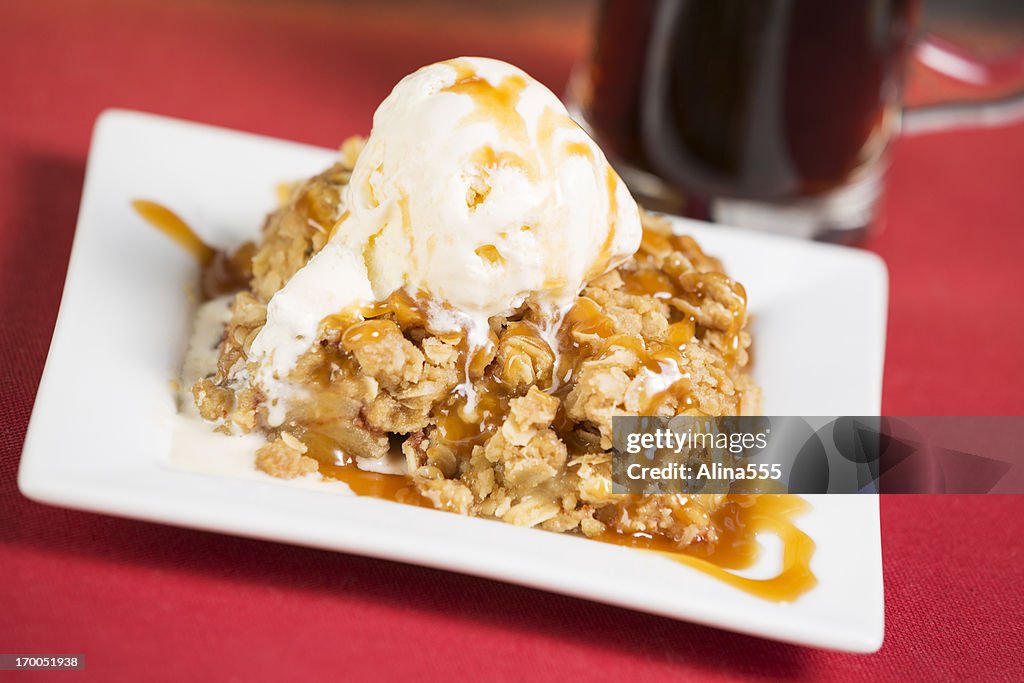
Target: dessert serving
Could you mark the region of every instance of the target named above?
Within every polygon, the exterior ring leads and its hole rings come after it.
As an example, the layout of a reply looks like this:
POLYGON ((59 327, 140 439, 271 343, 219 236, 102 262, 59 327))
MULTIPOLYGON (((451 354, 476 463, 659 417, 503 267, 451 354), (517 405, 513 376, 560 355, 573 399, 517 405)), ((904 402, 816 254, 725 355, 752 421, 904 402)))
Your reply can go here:
MULTIPOLYGON (((741 495, 614 495, 610 489, 612 415, 748 415, 760 412, 760 391, 749 374, 746 292, 691 238, 673 233, 667 220, 641 211, 602 153, 551 92, 517 68, 491 59, 461 58, 427 66, 402 80, 378 108, 369 138, 346 140, 335 165, 287 189, 280 207, 268 217, 258 240, 227 254, 189 241, 204 267, 197 329, 213 327, 218 342, 213 356, 197 335, 186 364, 183 406, 224 434, 260 434, 266 439, 254 454, 255 467, 278 478, 331 478, 347 483, 354 493, 624 544, 716 559, 720 567, 741 567, 755 549, 756 522, 773 509, 777 520, 799 510, 800 501, 741 495)), ((813 585, 806 567, 814 543, 781 521, 770 528, 799 536, 799 549, 783 561, 789 580, 776 596, 789 600, 813 585)), ((168 222, 156 205, 140 202, 135 206, 155 223, 168 222)))

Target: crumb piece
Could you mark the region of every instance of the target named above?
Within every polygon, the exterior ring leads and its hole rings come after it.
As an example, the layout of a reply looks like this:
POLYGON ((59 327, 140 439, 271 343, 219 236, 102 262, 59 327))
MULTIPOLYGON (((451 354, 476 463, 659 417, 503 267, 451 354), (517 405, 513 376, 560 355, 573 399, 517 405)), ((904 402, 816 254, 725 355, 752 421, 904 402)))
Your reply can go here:
POLYGON ((720 494, 699 495, 657 495, 635 496, 621 506, 613 518, 604 522, 620 533, 629 535, 638 534, 655 534, 669 539, 681 548, 696 542, 715 543, 718 539, 718 528, 713 521, 713 514, 726 504, 728 496, 720 494))
POLYGON ((586 503, 596 505, 604 505, 614 502, 611 483, 611 456, 603 452, 576 457, 569 464, 570 469, 575 469, 577 477, 579 499, 586 503))
POLYGON ((550 499, 542 495, 532 495, 511 506, 501 517, 502 521, 520 526, 531 527, 538 525, 556 516, 560 508, 550 499))
POLYGON ((239 292, 232 301, 230 316, 220 346, 215 381, 221 386, 226 386, 232 382, 240 369, 244 367, 252 341, 266 322, 266 306, 258 301, 249 292, 239 292))
POLYGON ((244 433, 249 433, 255 428, 256 422, 256 410, 257 406, 256 393, 252 388, 247 387, 235 393, 236 403, 235 407, 230 416, 231 421, 244 433))
POLYGON ((383 388, 390 390, 413 384, 419 381, 423 371, 424 355, 415 345, 404 337, 398 325, 390 321, 376 321, 380 324, 375 328, 377 336, 374 340, 354 346, 351 351, 363 371, 378 381, 383 388))
POLYGON ((587 422, 597 427, 600 432, 602 449, 611 448, 612 416, 625 412, 621 408, 632 379, 628 373, 636 364, 636 357, 628 349, 616 349, 607 358, 596 360, 586 360, 582 365, 575 384, 565 400, 566 414, 574 420, 587 422))
POLYGON ((276 439, 263 446, 257 451, 255 463, 258 469, 278 478, 290 479, 314 473, 318 470, 317 462, 312 458, 305 456, 306 446, 292 435, 283 431, 276 439))
POLYGON ((518 334, 515 330, 507 330, 500 336, 496 354, 497 366, 496 373, 502 383, 514 390, 521 391, 535 385, 543 387, 550 387, 555 358, 551 350, 545 342, 531 335, 518 334))
POLYGON ((420 493, 432 501, 437 508, 460 514, 467 515, 472 514, 474 498, 472 493, 468 487, 460 481, 441 477, 433 478, 427 478, 419 471, 413 476, 420 493))
POLYGON ((509 413, 501 429, 501 433, 509 443, 518 446, 525 446, 542 429, 546 428, 554 421, 560 402, 558 398, 542 391, 533 385, 525 396, 510 400, 509 413))
POLYGON ((265 304, 326 242, 328 235, 340 213, 341 191, 351 175, 351 167, 344 162, 336 164, 321 174, 301 184, 292 192, 289 202, 269 216, 264 226, 261 240, 253 257, 252 266, 253 278, 251 283, 252 291, 258 301, 265 304))
POLYGON ((602 534, 606 531, 606 526, 599 521, 590 517, 581 520, 580 529, 586 536, 591 538, 600 536, 602 534))
POLYGON ((415 431, 421 430, 431 422, 427 410, 418 410, 414 407, 402 404, 389 394, 381 392, 364 411, 366 420, 373 428, 398 434, 408 434, 415 431))
MULTIPOLYGON (((503 483, 506 487, 522 492, 528 492, 544 483, 555 479, 560 473, 567 459, 567 450, 565 445, 552 430, 547 429, 535 435, 525 446, 516 446, 503 443, 502 435, 497 435, 488 442, 488 450, 494 444, 501 449, 500 460, 503 466, 503 483)), ((488 459, 494 457, 489 454, 488 459)))
POLYGON ((210 421, 222 421, 226 418, 234 403, 234 395, 230 389, 221 387, 214 383, 212 379, 205 378, 197 381, 192 388, 192 394, 201 418, 210 421))

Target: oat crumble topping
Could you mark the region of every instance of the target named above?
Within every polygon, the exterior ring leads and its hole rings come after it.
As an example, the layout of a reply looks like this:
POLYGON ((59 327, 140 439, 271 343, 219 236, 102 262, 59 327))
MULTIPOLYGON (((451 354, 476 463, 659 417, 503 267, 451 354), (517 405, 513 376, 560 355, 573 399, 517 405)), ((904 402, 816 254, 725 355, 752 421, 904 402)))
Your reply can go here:
POLYGON ((266 303, 326 242, 339 212, 340 196, 364 141, 355 137, 344 144, 339 163, 291 189, 287 201, 267 219, 259 242, 234 261, 250 285, 236 294, 220 346, 216 373, 191 387, 200 415, 228 430, 265 433, 269 442, 255 455, 258 469, 286 479, 315 473, 324 464, 352 463, 356 457, 378 459, 398 447, 405 458, 412 487, 435 508, 559 532, 576 532, 595 538, 609 533, 657 535, 682 547, 699 542, 713 546, 719 534, 713 516, 728 503, 726 496, 621 496, 610 493, 612 415, 743 415, 759 413, 760 391, 747 372, 749 338, 744 288, 724 274, 719 260, 705 254, 691 237, 673 235, 666 219, 642 212, 644 235, 639 252, 625 264, 589 282, 549 344, 539 313, 526 306, 512 315, 490 319, 490 342, 468 359, 464 338, 430 331, 418 297, 401 292, 357 312, 340 312, 324 321, 317 344, 301 358, 289 379, 308 390, 278 428, 267 425, 265 397, 249 383, 248 349, 266 320, 266 303))

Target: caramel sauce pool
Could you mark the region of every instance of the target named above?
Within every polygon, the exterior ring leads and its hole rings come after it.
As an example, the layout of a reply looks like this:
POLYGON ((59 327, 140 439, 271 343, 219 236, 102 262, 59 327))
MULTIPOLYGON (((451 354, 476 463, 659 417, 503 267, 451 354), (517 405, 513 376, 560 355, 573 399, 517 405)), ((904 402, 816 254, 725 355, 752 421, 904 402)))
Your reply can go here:
MULTIPOLYGON (((799 496, 779 494, 732 494, 727 504, 713 516, 720 531, 719 541, 712 550, 699 542, 681 550, 664 537, 641 534, 631 535, 610 531, 592 540, 657 553, 663 557, 695 569, 746 593, 767 601, 792 602, 818 584, 809 566, 816 547, 813 540, 793 523, 792 518, 810 510, 810 505, 799 496), (782 543, 782 567, 776 576, 765 579, 755 579, 736 575, 733 571, 751 568, 761 556, 757 536, 762 533, 778 536, 782 543)), ((411 505, 435 509, 429 500, 417 492, 410 478, 404 475, 379 474, 361 470, 349 460, 325 437, 308 432, 302 439, 308 449, 306 454, 317 460, 320 474, 326 479, 343 482, 356 494, 411 505)))
POLYGON ((656 552, 663 556, 701 571, 735 588, 762 599, 778 602, 791 602, 817 585, 817 580, 810 568, 810 562, 816 547, 814 541, 793 523, 792 518, 809 510, 810 504, 796 495, 774 494, 741 494, 714 517, 722 532, 717 546, 710 552, 699 543, 680 551, 664 538, 645 535, 631 536, 610 532, 598 537, 599 541, 656 552), (760 533, 775 534, 782 542, 782 568, 776 576, 766 579, 753 579, 740 576, 728 570, 742 570, 752 567, 759 558, 760 550, 755 537, 760 533))
POLYGON ((430 501, 418 493, 409 478, 403 475, 393 475, 370 472, 360 469, 340 450, 332 439, 315 432, 307 432, 300 438, 307 448, 306 455, 317 460, 319 472, 324 478, 343 482, 358 496, 365 496, 417 506, 434 508, 430 501))
MULTIPOLYGON (((631 535, 609 531, 593 540, 652 552, 693 568, 758 598, 779 602, 793 601, 818 583, 809 566, 816 546, 813 540, 794 525, 792 518, 808 510, 810 506, 798 496, 767 494, 736 494, 714 517, 721 534, 713 550, 698 542, 680 550, 665 538, 644 534, 631 535), (776 576, 766 579, 751 579, 732 573, 755 565, 761 551, 755 537, 762 532, 778 536, 783 544, 782 568, 776 576)), ((136 200, 131 205, 148 223, 191 253, 203 269, 203 293, 207 299, 244 288, 249 277, 246 264, 252 259, 252 244, 244 245, 231 255, 207 245, 175 212, 149 200, 136 200)), ((419 493, 408 476, 375 473, 361 470, 326 438, 309 432, 303 438, 309 456, 317 460, 321 477, 345 483, 357 495, 434 509, 432 502, 419 493)), ((347 331, 347 344, 355 344, 378 333, 376 317, 392 311, 400 321, 426 323, 417 301, 398 293, 385 302, 371 305, 361 313, 368 319, 347 331)), ((456 417, 455 404, 440 415, 439 428, 451 432, 452 441, 476 442, 486 429, 471 429, 456 417)), ((582 299, 576 323, 605 338, 608 326, 598 308, 585 310, 590 300, 582 299)), ((652 294, 676 295, 671 284, 652 276, 627 282, 627 287, 652 294)), ((692 335, 692 327, 680 335, 680 341, 692 335)), ((645 239, 665 239, 659 235, 645 235, 645 239)), ((492 394, 500 404, 499 391, 492 394)))
MULTIPOLYGON (((737 494, 715 517, 722 534, 713 552, 699 542, 680 551, 666 538, 642 534, 630 535, 610 531, 591 540, 656 553, 666 558, 697 570, 746 593, 765 600, 777 602, 792 602, 817 585, 817 580, 810 568, 810 562, 815 550, 815 542, 792 522, 792 518, 809 510, 811 506, 799 496, 779 494, 737 494), (753 567, 761 555, 756 536, 761 533, 776 535, 782 542, 782 568, 776 576, 765 579, 746 578, 732 572, 753 567)), ((434 509, 430 501, 419 494, 407 476, 370 473, 351 465, 328 464, 318 458, 321 476, 346 483, 356 495, 366 496, 434 509)))

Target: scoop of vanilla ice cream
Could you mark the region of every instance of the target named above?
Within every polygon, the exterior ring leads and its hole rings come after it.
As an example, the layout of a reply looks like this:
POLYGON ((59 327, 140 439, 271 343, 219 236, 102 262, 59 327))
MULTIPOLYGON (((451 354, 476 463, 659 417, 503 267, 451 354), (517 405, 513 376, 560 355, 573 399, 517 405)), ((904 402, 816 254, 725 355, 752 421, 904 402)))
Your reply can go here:
POLYGON ((342 195, 342 211, 329 242, 269 301, 267 321, 250 346, 249 359, 257 364, 252 381, 267 394, 270 425, 282 424, 289 393, 302 390, 286 382, 299 357, 315 342, 322 319, 343 309, 382 299, 401 287, 433 304, 428 311, 434 329, 462 329, 473 343, 486 341, 488 318, 531 303, 558 321, 587 280, 608 270, 635 253, 642 231, 636 204, 595 143, 569 116, 556 95, 516 67, 493 59, 462 58, 429 65, 402 79, 375 112, 372 131, 342 195))
POLYGON ((402 79, 375 112, 371 134, 356 164, 346 193, 346 210, 332 239, 362 254, 375 295, 380 299, 402 286, 476 320, 508 312, 528 301, 557 310, 571 303, 586 280, 621 262, 637 250, 642 232, 636 204, 595 143, 569 116, 563 104, 551 91, 518 68, 500 61, 481 58, 460 58, 427 66, 402 79))

